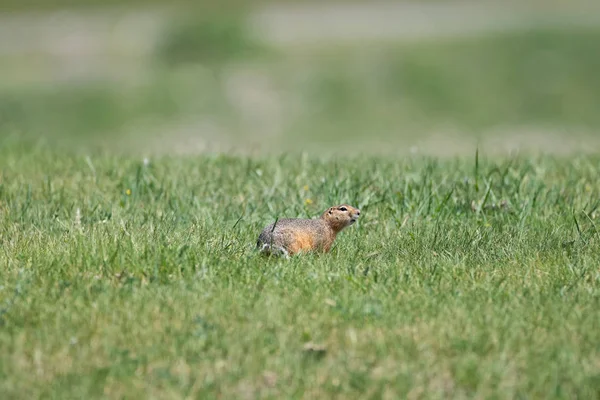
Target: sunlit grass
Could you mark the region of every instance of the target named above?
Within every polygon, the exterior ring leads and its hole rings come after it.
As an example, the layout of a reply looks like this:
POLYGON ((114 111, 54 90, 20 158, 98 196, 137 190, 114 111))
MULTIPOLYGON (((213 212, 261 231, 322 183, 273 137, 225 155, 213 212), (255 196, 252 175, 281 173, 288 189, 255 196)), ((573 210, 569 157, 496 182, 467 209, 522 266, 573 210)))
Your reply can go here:
POLYGON ((3 141, 0 150, 0 390, 7 398, 194 397, 405 397, 594 398, 599 394, 600 284, 598 241, 599 160, 595 157, 488 159, 483 155, 444 161, 422 158, 350 158, 322 159, 306 156, 247 158, 220 156, 141 158, 100 153, 60 153, 49 147, 3 141), (268 261, 254 253, 255 240, 263 226, 281 216, 316 216, 328 205, 346 201, 361 208, 361 221, 340 235, 331 254, 268 261))

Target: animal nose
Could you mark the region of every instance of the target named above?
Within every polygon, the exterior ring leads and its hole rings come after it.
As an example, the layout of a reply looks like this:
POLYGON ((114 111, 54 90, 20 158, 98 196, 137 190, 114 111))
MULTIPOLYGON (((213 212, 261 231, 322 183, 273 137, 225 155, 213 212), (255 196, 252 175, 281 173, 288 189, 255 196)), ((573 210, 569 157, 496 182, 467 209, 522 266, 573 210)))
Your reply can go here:
POLYGON ((356 214, 359 215, 360 215, 360 210, 356 210, 356 214))

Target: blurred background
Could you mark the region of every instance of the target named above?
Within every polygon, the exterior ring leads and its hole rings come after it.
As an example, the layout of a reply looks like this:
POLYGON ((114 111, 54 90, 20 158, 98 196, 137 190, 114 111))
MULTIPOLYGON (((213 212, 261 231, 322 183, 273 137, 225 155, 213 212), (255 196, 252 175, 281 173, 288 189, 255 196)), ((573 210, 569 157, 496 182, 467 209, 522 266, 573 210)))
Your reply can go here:
POLYGON ((473 154, 476 145, 495 153, 522 149, 563 154, 600 149, 600 4, 581 0, 543 1, 462 0, 430 1, 284 1, 172 2, 132 0, 0 0, 0 136, 28 143, 116 151, 132 154, 195 154, 213 152, 261 154, 296 151, 348 154, 359 152, 444 155, 473 154))

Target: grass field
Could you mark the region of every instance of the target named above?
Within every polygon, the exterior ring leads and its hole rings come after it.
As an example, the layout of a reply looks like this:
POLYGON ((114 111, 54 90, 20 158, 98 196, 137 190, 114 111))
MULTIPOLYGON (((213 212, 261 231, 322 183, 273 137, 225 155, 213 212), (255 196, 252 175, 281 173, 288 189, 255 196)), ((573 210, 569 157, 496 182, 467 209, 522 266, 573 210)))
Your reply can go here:
POLYGON ((359 157, 321 159, 302 156, 251 158, 219 156, 165 157, 147 160, 101 153, 60 153, 47 146, 31 146, 5 137, 0 148, 0 355, 0 390, 6 398, 299 398, 597 398, 600 394, 600 281, 598 243, 599 161, 597 157, 556 158, 548 156, 488 159, 482 155, 452 159, 359 157), (261 228, 279 216, 315 216, 330 203, 351 202, 362 210, 360 222, 342 233, 330 255, 297 257, 290 260, 266 260, 254 254, 254 243, 261 228))
MULTIPOLYGON (((278 46, 248 34, 239 14, 176 19, 164 27, 110 25, 112 16, 74 13, 68 19, 76 32, 97 29, 71 43, 68 28, 53 30, 51 22, 36 31, 38 19, 3 17, 26 34, 8 42, 0 56, 0 399, 138 398, 143 399, 365 398, 600 399, 600 143, 599 28, 572 24, 509 31, 416 40, 278 46), (259 231, 278 217, 316 217, 327 207, 344 201, 362 209, 359 222, 341 233, 330 255, 303 255, 287 260, 261 258, 254 248, 259 231), (138 32, 158 32, 155 44, 145 35, 138 32), (505 151, 516 143, 521 152, 505 151)), ((37 10, 37 1, 10 1, 0 8, 37 10)))

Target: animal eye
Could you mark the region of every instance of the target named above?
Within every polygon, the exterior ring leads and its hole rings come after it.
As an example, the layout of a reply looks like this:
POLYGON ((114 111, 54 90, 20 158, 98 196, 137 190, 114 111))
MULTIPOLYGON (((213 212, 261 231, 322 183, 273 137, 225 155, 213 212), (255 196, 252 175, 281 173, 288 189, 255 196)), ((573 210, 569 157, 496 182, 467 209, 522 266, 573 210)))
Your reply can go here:
POLYGON ((347 211, 347 208, 345 207, 340 207, 339 210, 342 211, 347 211))

